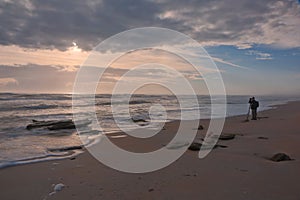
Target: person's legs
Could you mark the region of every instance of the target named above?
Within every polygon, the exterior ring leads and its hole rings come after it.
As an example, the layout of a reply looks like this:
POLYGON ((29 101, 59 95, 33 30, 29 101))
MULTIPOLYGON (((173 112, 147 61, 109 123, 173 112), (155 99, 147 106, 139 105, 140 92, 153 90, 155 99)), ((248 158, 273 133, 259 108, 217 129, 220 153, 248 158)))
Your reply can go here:
POLYGON ((256 120, 256 109, 251 109, 252 113, 252 120, 256 120))
POLYGON ((255 120, 257 120, 257 111, 258 110, 254 109, 252 111, 253 116, 252 114, 252 119, 255 120))

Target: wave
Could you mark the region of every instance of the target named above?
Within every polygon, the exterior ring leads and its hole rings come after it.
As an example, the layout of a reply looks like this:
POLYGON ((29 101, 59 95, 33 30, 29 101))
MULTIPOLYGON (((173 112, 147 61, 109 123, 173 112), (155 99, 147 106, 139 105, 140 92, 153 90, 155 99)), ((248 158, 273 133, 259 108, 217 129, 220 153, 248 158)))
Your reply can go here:
POLYGON ((30 157, 28 158, 17 160, 9 161, 5 161, 0 163, 0 169, 14 166, 28 164, 40 162, 55 160, 59 160, 68 158, 72 158, 84 152, 83 150, 73 150, 69 152, 64 152, 60 154, 51 153, 41 156, 30 157))
POLYGON ((0 108, 0 111, 4 111, 21 110, 38 110, 55 109, 60 107, 60 106, 56 104, 50 104, 40 103, 42 104, 26 105, 19 105, 17 106, 7 105, 0 108))
POLYGON ((24 106, 21 108, 26 109, 31 109, 35 110, 40 109, 51 109, 60 107, 58 105, 50 104, 37 104, 39 105, 24 106))
POLYGON ((71 100, 72 98, 72 94, 30 94, 12 93, 0 93, 0 99, 3 100, 71 100))
MULTIPOLYGON (((113 102, 109 101, 107 102, 102 102, 96 103, 96 106, 105 105, 113 105, 111 104, 116 105, 126 105, 127 103, 127 101, 123 101, 115 102, 111 103, 113 102)), ((130 106, 131 105, 142 104, 152 103, 150 101, 140 100, 131 100, 133 101, 129 101, 130 106)))

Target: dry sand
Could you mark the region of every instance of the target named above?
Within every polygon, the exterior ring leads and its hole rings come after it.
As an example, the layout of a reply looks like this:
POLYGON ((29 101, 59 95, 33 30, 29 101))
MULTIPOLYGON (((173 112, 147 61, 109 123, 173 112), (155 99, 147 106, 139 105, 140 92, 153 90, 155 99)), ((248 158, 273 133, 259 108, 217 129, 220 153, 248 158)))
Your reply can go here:
MULTIPOLYGON (((274 109, 258 113, 260 117, 268 117, 255 121, 243 122, 245 116, 227 118, 223 133, 237 133, 236 139, 218 142, 228 148, 218 148, 212 151, 205 159, 198 159, 198 152, 188 151, 174 163, 164 169, 150 173, 142 174, 130 174, 117 171, 103 165, 86 152, 73 159, 57 160, 0 169, 0 200, 19 199, 78 199, 82 200, 91 199, 196 199, 214 200, 223 199, 238 200, 242 199, 257 200, 300 200, 300 133, 299 129, 300 117, 300 102, 292 102, 286 105, 282 105, 274 109), (281 162, 273 162, 267 159, 279 151, 287 154, 296 160, 281 162), (63 183, 66 187, 59 192, 49 195, 53 190, 53 184, 63 183), (257 137, 265 137, 268 139, 261 139, 257 137)), ((178 122, 174 122, 166 124, 166 129, 150 141, 143 143, 131 138, 120 138, 113 140, 119 145, 128 149, 140 151, 147 151, 164 145, 176 130, 178 122)), ((198 139, 205 134, 205 129, 199 131, 198 139)), ((207 127, 208 120, 201 120, 201 124, 207 127)))

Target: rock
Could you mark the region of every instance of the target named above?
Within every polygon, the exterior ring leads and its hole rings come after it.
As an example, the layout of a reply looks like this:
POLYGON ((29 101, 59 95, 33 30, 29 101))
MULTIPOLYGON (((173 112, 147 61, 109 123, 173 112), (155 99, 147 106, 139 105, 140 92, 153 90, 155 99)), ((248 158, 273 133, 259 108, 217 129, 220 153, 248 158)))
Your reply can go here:
POLYGON ((235 138, 235 134, 222 134, 219 136, 219 140, 231 140, 235 138))
MULTIPOLYGON (((192 151, 199 151, 201 148, 203 144, 197 142, 193 142, 189 147, 188 149, 192 151)), ((227 148, 227 146, 223 145, 215 144, 213 147, 213 149, 220 147, 221 148, 227 148)), ((203 149, 209 149, 207 148, 212 147, 208 145, 203 147, 205 148, 203 149)))
POLYGON ((68 129, 75 129, 77 125, 78 128, 79 127, 86 126, 91 123, 91 121, 81 120, 83 121, 78 121, 77 120, 76 125, 75 127, 75 123, 71 120, 71 121, 64 122, 60 122, 51 126, 48 127, 49 130, 53 130, 68 129))
POLYGON ((155 189, 151 188, 147 191, 151 192, 154 191, 154 190, 155 189))
MULTIPOLYGON (((28 125, 27 125, 26 129, 29 130, 37 128, 46 128, 50 130, 70 129, 74 129, 76 128, 75 124, 72 120, 54 120, 44 121, 32 120, 33 123, 28 125)), ((80 121, 76 123, 77 126, 85 126, 91 123, 91 121, 89 121, 83 120, 85 121, 80 121)))
POLYGON ((278 153, 274 155, 270 158, 270 160, 275 162, 288 161, 292 160, 289 156, 283 153, 278 153))
POLYGON ((261 137, 257 137, 257 139, 262 139, 267 140, 269 138, 267 137, 259 136, 261 137))
POLYGON ((199 125, 198 128, 198 130, 203 130, 204 128, 204 126, 203 125, 199 125))
MULTIPOLYGON (((36 128, 38 128, 50 126, 57 124, 59 121, 52 120, 48 121, 43 121, 33 120, 31 121, 34 123, 27 125, 26 129, 29 130, 36 128)), ((63 122, 68 122, 72 120, 63 120, 65 121, 60 121, 63 122)))
POLYGON ((199 151, 202 145, 201 143, 193 142, 189 147, 188 149, 192 151, 199 151))
POLYGON ((48 130, 53 130, 68 129, 75 129, 76 127, 74 123, 72 122, 70 123, 59 123, 48 127, 47 126, 48 130))
POLYGON ((46 150, 53 152, 62 152, 66 151, 79 150, 83 149, 83 145, 78 145, 80 146, 71 146, 67 147, 55 148, 49 148, 46 150))
POLYGON ((139 118, 141 119, 136 119, 132 118, 133 122, 137 123, 142 122, 147 122, 147 120, 143 119, 139 118))
POLYGON ((229 147, 225 145, 221 145, 217 144, 217 146, 216 144, 214 148, 218 147, 222 148, 226 148, 229 147))

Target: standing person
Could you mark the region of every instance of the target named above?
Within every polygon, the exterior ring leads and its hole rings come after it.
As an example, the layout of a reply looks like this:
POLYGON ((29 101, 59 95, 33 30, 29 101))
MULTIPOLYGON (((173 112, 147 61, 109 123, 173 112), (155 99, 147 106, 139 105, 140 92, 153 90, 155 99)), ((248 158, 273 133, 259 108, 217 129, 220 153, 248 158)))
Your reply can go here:
POLYGON ((257 109, 259 106, 259 102, 255 100, 255 97, 253 97, 249 99, 249 102, 252 113, 252 120, 257 120, 257 109))

